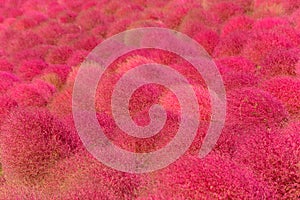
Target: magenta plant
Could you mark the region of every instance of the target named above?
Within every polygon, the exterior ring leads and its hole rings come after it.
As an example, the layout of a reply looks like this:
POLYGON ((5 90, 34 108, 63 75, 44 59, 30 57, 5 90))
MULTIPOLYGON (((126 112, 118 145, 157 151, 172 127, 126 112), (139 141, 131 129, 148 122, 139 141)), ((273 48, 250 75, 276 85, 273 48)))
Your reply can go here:
POLYGON ((242 164, 249 169, 253 170, 256 175, 261 177, 262 180, 264 180, 275 190, 277 198, 282 199, 295 199, 299 194, 300 181, 299 168, 300 155, 299 152, 300 137, 299 132, 299 123, 297 124, 290 124, 283 131, 273 132, 270 133, 265 131, 256 132, 252 132, 240 138, 237 144, 236 149, 233 155, 233 160, 242 164))
POLYGON ((1 126, 1 136, 0 143, 1 161, 5 179, 12 184, 21 184, 29 186, 38 184, 43 181, 43 180, 46 175, 46 170, 55 164, 59 160, 69 156, 72 150, 67 142, 66 137, 68 135, 68 131, 60 121, 50 114, 48 110, 39 108, 17 108, 10 112, 6 119, 1 126))
POLYGON ((300 86, 300 80, 296 78, 290 77, 275 77, 277 78, 270 79, 263 83, 262 88, 267 91, 269 92, 283 102, 286 108, 292 116, 298 118, 300 113, 300 103, 299 105, 300 100, 300 96, 299 92, 300 86))
POLYGON ((18 77, 13 74, 8 72, 4 72, 0 71, 0 94, 4 94, 11 88, 20 81, 18 77))
POLYGON ((177 199, 229 199, 227 198, 238 199, 244 198, 251 199, 256 199, 263 196, 267 198, 272 198, 273 193, 266 183, 258 180, 252 172, 237 165, 233 162, 222 158, 216 154, 209 154, 203 161, 193 157, 185 156, 168 167, 153 174, 153 178, 149 177, 149 182, 147 187, 151 188, 150 193, 137 199, 154 199, 150 197, 159 197, 158 199, 166 198, 177 199))
MULTIPOLYGON (((124 2, 116 0, 0 0, 0 185, 0 199, 7 200, 26 199, 30 200, 59 199, 156 199, 298 199, 300 188, 299 168, 300 164, 299 147, 300 87, 299 83, 300 71, 299 51, 300 43, 300 17, 299 0, 184 0, 156 1, 132 0, 124 2), (96 116, 107 137, 117 146, 129 151, 144 153, 156 151, 164 147, 174 138, 181 120, 181 112, 178 100, 175 95, 165 87, 153 84, 142 87, 135 91, 129 103, 130 118, 137 124, 143 126, 150 124, 149 111, 150 106, 157 103, 165 108, 167 115, 166 124, 158 134, 146 139, 137 138, 126 134, 117 126, 111 111, 111 95, 117 81, 129 70, 140 65, 154 62, 172 67, 188 80, 195 92, 199 105, 200 125, 194 141, 184 156, 166 168, 155 172, 138 175, 129 174, 113 170, 93 158, 86 150, 77 132, 72 115, 72 96, 75 79, 81 64, 92 49, 106 39, 122 31, 143 27, 161 27, 173 29, 184 33, 196 40, 214 58, 225 85, 227 98, 227 116, 225 126, 212 153, 202 159, 197 158, 211 118, 211 104, 207 86, 203 78, 192 65, 178 55, 158 49, 148 49, 136 50, 115 60, 99 82, 95 102, 96 116)), ((140 43, 146 44, 149 38, 145 37, 140 43)), ((86 109, 84 103, 79 107, 86 109)))
POLYGON ((250 128, 253 129, 262 128, 265 130, 274 130, 281 127, 286 123, 289 118, 289 114, 281 101, 273 96, 269 93, 265 91, 261 90, 257 88, 241 88, 230 91, 227 95, 228 104, 227 115, 228 120, 226 124, 236 130, 242 129, 246 130, 250 128))
POLYGON ((254 19, 251 18, 247 16, 243 15, 239 16, 232 17, 226 21, 222 28, 221 33, 222 36, 224 36, 237 31, 246 31, 251 30, 254 22, 254 19))
POLYGON ((42 60, 38 59, 34 60, 30 60, 23 62, 19 68, 18 69, 18 76, 23 79, 22 80, 26 81, 30 81, 35 77, 40 74, 42 74, 42 71, 49 66, 48 65, 48 64, 42 60))

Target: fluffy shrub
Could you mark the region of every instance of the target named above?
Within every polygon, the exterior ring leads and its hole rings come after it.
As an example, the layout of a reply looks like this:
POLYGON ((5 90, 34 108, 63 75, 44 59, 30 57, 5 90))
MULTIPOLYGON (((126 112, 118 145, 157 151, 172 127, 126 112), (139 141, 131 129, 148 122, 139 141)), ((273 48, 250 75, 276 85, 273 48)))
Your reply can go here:
POLYGON ((209 30, 203 30, 205 31, 200 31, 194 35, 194 39, 201 45, 202 45, 205 50, 206 50, 211 56, 215 48, 219 42, 219 36, 216 32, 209 30))
POLYGON ((60 36, 66 33, 67 31, 63 29, 62 25, 59 23, 55 21, 50 20, 42 24, 37 28, 35 30, 36 34, 43 38, 45 40, 46 44, 55 45, 60 36))
POLYGON ((58 18, 60 22, 65 23, 73 23, 75 20, 77 16, 77 13, 69 10, 65 10, 67 11, 63 11, 62 13, 59 13, 58 18))
POLYGON ((75 23, 76 24, 82 28, 84 30, 89 30, 99 25, 105 25, 112 21, 111 20, 107 15, 105 15, 100 11, 96 9, 90 8, 91 9, 82 10, 78 15, 76 18, 75 23))
POLYGON ((43 70, 48 67, 48 66, 49 65, 42 60, 35 59, 37 60, 31 60, 23 62, 20 67, 19 67, 17 71, 18 75, 22 80, 26 81, 30 81, 36 76, 42 73, 43 70))
POLYGON ((213 5, 209 10, 209 11, 215 15, 219 23, 221 23, 221 24, 228 20, 230 18, 237 15, 242 15, 244 11, 241 7, 233 2, 224 2, 213 5))
POLYGON ((257 64, 258 64, 272 51, 278 49, 287 49, 292 47, 295 45, 290 40, 283 36, 273 31, 265 31, 257 30, 259 31, 254 31, 251 35, 243 49, 242 54, 242 55, 251 60, 257 64))
POLYGON ((220 67, 225 67, 233 71, 238 72, 243 72, 253 74, 253 75, 257 73, 257 69, 254 63, 251 61, 243 57, 239 56, 231 56, 233 57, 228 57, 216 60, 216 64, 220 67))
POLYGON ((20 66, 25 62, 29 62, 33 60, 45 60, 45 58, 49 51, 55 47, 51 45, 47 45, 41 44, 43 45, 39 45, 35 46, 35 47, 20 51, 12 55, 12 61, 16 66, 20 66))
POLYGON ((61 116, 70 115, 68 114, 72 113, 72 99, 73 87, 66 87, 68 88, 63 88, 60 93, 55 94, 53 98, 49 104, 48 107, 50 110, 51 111, 57 115, 61 116))
POLYGON ((50 186, 44 189, 56 199, 80 199, 84 198, 89 199, 135 199, 135 190, 139 183, 138 176, 117 171, 107 167, 102 164, 85 151, 82 151, 66 159, 64 159, 59 162, 53 167, 49 169, 49 174, 45 182, 50 186))
POLYGON ((254 87, 258 85, 259 81, 258 77, 252 74, 250 74, 245 72, 241 72, 229 71, 222 75, 223 81, 225 85, 226 90, 228 91, 245 87, 254 87))
POLYGON ((227 57, 231 56, 235 56, 240 55, 245 45, 248 40, 249 35, 248 32, 240 31, 236 31, 220 38, 220 41, 214 50, 213 56, 217 58, 227 57))
POLYGON ((259 19, 253 24, 253 29, 256 30, 270 30, 275 28, 279 26, 289 26, 289 21, 288 23, 287 19, 282 18, 278 17, 267 17, 259 19))
POLYGON ((18 106, 16 101, 13 100, 13 99, 6 95, 1 95, 0 98, 0 125, 1 125, 3 121, 7 118, 7 116, 11 110, 17 107, 18 106))
POLYGON ((227 95, 227 101, 228 105, 226 126, 230 126, 234 130, 241 130, 254 129, 261 128, 265 130, 274 130, 278 128, 283 126, 289 117, 288 113, 285 108, 283 104, 278 99, 274 97, 269 93, 259 89, 255 88, 241 88, 230 91, 227 95))
POLYGON ((200 8, 194 7, 196 8, 191 9, 184 17, 181 22, 178 28, 179 31, 184 33, 191 37, 195 36, 198 32, 200 32, 209 28, 213 30, 217 28, 218 24, 217 25, 216 20, 213 15, 209 12, 200 8))
POLYGON ((70 56, 71 56, 73 52, 73 48, 72 48, 68 46, 58 46, 60 47, 55 47, 49 51, 45 59, 47 63, 56 64, 65 64, 70 56))
POLYGON ((251 18, 247 16, 243 15, 241 16, 236 16, 231 18, 227 21, 226 22, 223 26, 221 31, 221 35, 224 36, 225 36, 236 31, 246 31, 251 30, 254 22, 254 19, 251 18))
POLYGON ((71 149, 67 142, 66 138, 68 132, 62 123, 58 119, 54 117, 45 109, 22 108, 13 110, 1 126, 1 136, 0 140, 1 156, 1 162, 6 180, 17 185, 19 183, 27 185, 33 185, 37 184, 44 179, 45 171, 59 160, 67 156, 71 153, 71 149))
POLYGON ((44 195, 40 192, 36 190, 29 187, 20 186, 12 185, 5 183, 5 184, 0 186, 0 200, 6 200, 25 199, 45 199, 46 197, 46 195, 44 195))
POLYGON ((4 94, 11 88, 20 81, 18 77, 13 74, 12 74, 8 72, 4 72, 0 71, 0 94, 4 94))
POLYGON ((273 51, 266 56, 262 61, 260 65, 260 69, 259 70, 262 75, 266 77, 279 76, 286 75, 290 75, 292 76, 296 74, 296 65, 298 62, 300 57, 299 55, 300 51, 297 49, 287 49, 289 50, 283 49, 279 49, 273 51))
POLYGON ((300 111, 300 83, 299 79, 294 78, 290 77, 275 77, 277 78, 270 79, 263 83, 262 88, 267 91, 274 96, 281 100, 291 115, 295 117, 299 117, 300 111))
POLYGON ((25 31, 23 32, 17 32, 17 34, 14 34, 12 38, 8 41, 8 45, 6 47, 8 52, 13 53, 15 53, 19 51, 28 49, 45 43, 44 38, 37 34, 32 31, 25 31))
MULTIPOLYGON (((165 15, 168 17, 164 17, 163 21, 165 25, 169 28, 175 28, 180 25, 180 24, 183 19, 192 8, 194 8, 198 7, 196 3, 192 1, 188 0, 181 1, 179 0, 169 1, 162 9, 162 12, 167 14, 163 14, 163 16, 165 15)), ((194 13, 196 13, 195 10, 194 13)), ((188 17, 191 18, 191 17, 192 16, 188 17)))
POLYGON ((5 58, 1 58, 0 61, 0 71, 12 72, 14 68, 13 64, 12 64, 5 58))
POLYGON ((45 69, 44 69, 43 73, 45 74, 52 73, 56 74, 60 79, 63 84, 66 80, 68 76, 68 75, 71 71, 71 67, 68 65, 54 64, 52 65, 51 65, 45 69))
POLYGON ((148 185, 144 186, 150 188, 150 193, 140 197, 139 199, 150 199, 152 195, 161 199, 166 198, 164 197, 175 199, 239 199, 243 198, 252 199, 256 199, 261 197, 272 198, 272 192, 265 183, 258 181, 250 171, 242 168, 230 161, 222 159, 221 157, 215 154, 210 154, 206 158, 202 159, 194 157, 184 157, 178 160, 166 168, 158 171, 153 174, 154 178, 149 180, 148 185))
POLYGON ((299 127, 299 124, 290 124, 285 130, 278 133, 268 133, 264 131, 255 132, 251 131, 251 134, 245 135, 239 139, 235 148, 235 152, 232 157, 234 161, 242 164, 247 168, 253 171, 270 185, 276 193, 276 198, 281 199, 295 199, 299 194, 300 181, 299 168, 300 155, 299 148, 300 142, 299 127))
POLYGON ((23 107, 31 106, 35 106, 40 107, 46 106, 47 102, 47 99, 43 96, 41 91, 39 88, 32 84, 26 83, 20 83, 11 88, 7 91, 7 94, 11 96, 13 100, 15 100, 18 104, 19 105, 23 107))
POLYGON ((47 16, 46 16, 39 12, 34 11, 31 11, 24 13, 22 17, 21 17, 13 24, 13 28, 17 30, 24 30, 31 29, 39 25, 43 22, 47 20, 47 16))
POLYGON ((270 0, 272 1, 264 0, 256 0, 253 2, 254 10, 254 14, 259 17, 268 16, 280 16, 291 13, 293 10, 299 7, 299 0, 286 0, 288 1, 280 0, 270 0))

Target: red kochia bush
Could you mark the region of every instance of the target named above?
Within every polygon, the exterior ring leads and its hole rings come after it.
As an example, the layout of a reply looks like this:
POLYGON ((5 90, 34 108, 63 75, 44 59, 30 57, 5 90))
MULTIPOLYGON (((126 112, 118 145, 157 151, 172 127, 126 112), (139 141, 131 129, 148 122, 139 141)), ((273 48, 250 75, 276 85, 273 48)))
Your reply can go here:
POLYGON ((198 7, 197 3, 194 2, 189 0, 182 0, 184 1, 178 0, 172 0, 174 1, 170 1, 162 8, 162 12, 168 17, 165 17, 162 21, 166 24, 168 28, 174 28, 181 24, 180 23, 183 19, 192 8, 196 8, 198 7))
POLYGON ((253 29, 256 30, 268 30, 273 29, 279 26, 289 26, 289 22, 285 19, 280 17, 264 17, 266 18, 258 19, 253 25, 253 29))
POLYGON ((240 16, 236 16, 229 19, 224 25, 221 31, 221 35, 223 36, 227 35, 236 31, 246 31, 251 30, 252 26, 255 20, 247 16, 243 15, 240 16))
POLYGON ((242 51, 242 55, 251 60, 257 64, 259 64, 266 56, 267 55, 273 51, 273 50, 281 48, 282 49, 286 49, 294 47, 295 44, 289 39, 276 32, 277 31, 254 30, 247 42, 242 51))
POLYGON ((21 78, 25 81, 30 81, 36 76, 42 73, 43 70, 48 67, 48 66, 49 65, 42 60, 36 59, 34 60, 30 60, 23 62, 19 68, 18 68, 17 72, 20 78, 21 78))
POLYGON ((251 172, 242 168, 230 161, 226 160, 215 154, 211 154, 202 159, 195 157, 183 157, 178 160, 166 168, 153 173, 153 178, 149 177, 149 183, 145 186, 151 189, 147 192, 151 193, 142 195, 137 199, 145 199, 150 200, 152 196, 158 197, 159 200, 168 198, 171 199, 242 199, 244 198, 253 200, 261 197, 272 198, 272 193, 266 184, 257 180, 251 172))
POLYGON ((75 20, 77 16, 77 13, 72 11, 63 9, 63 12, 60 12, 58 16, 59 21, 63 23, 73 23, 75 20))
POLYGON ((255 0, 253 2, 254 10, 261 14, 261 16, 278 16, 290 13, 290 12, 299 7, 300 0, 297 0, 255 0))
POLYGON ((7 115, 10 111, 11 110, 17 107, 18 106, 16 101, 13 100, 13 99, 6 95, 0 95, 0 126, 5 119, 6 119, 7 115))
POLYGON ((296 78, 290 77, 275 77, 277 78, 270 79, 263 83, 262 88, 267 91, 269 92, 280 100, 282 101, 286 108, 292 116, 296 117, 300 117, 300 80, 296 78))
POLYGON ((18 77, 13 74, 12 74, 8 72, 4 72, 0 71, 0 94, 5 94, 7 90, 14 86, 16 84, 20 81, 18 77))
POLYGON ((5 42, 9 42, 3 47, 5 47, 8 53, 12 54, 17 52, 23 50, 34 47, 34 46, 39 45, 44 43, 44 38, 43 38, 37 34, 32 31, 20 32, 16 31, 12 34, 14 35, 8 36, 11 38, 5 42))
POLYGON ((0 71, 12 72, 14 68, 13 64, 12 64, 5 58, 0 58, 0 71))
POLYGON ((89 52, 85 50, 78 50, 74 51, 72 55, 68 58, 67 63, 68 65, 72 67, 76 67, 80 65, 86 58, 86 56, 87 56, 89 52))
POLYGON ((189 12, 185 15, 180 24, 178 27, 179 31, 184 33, 191 37, 192 37, 201 32, 208 29, 214 30, 217 28, 218 24, 216 21, 215 17, 209 12, 201 8, 197 7, 194 8, 189 10, 189 12))
POLYGON ((76 24, 82 28, 84 30, 89 30, 98 25, 105 25, 110 22, 111 22, 111 20, 108 16, 101 13, 103 12, 93 8, 89 8, 91 9, 82 10, 78 15, 76 18, 75 23, 76 24))
POLYGON ((56 89, 53 84, 48 83, 45 81, 38 79, 36 79, 32 81, 32 83, 33 87, 37 88, 38 91, 41 96, 48 102, 52 99, 52 97, 56 91, 56 89))
POLYGON ((46 16, 39 12, 34 11, 30 11, 25 13, 24 13, 22 17, 21 17, 13 24, 13 28, 20 31, 20 30, 24 30, 33 28, 39 25, 43 22, 47 20, 47 16, 46 16))
POLYGON ((35 189, 28 187, 12 185, 6 184, 0 186, 0 200, 7 200, 26 199, 46 199, 46 195, 39 191, 35 189))
POLYGON ((49 51, 55 47, 51 45, 47 45, 41 44, 43 45, 38 45, 34 47, 24 50, 19 51, 16 53, 12 55, 12 60, 17 66, 21 66, 24 62, 28 62, 34 60, 44 60, 49 51))
POLYGON ((229 19, 230 18, 237 15, 242 15, 244 11, 241 7, 233 2, 224 2, 213 5, 209 10, 209 11, 215 15, 219 23, 223 23, 229 19))
POLYGON ((1 127, 0 150, 1 148, 1 162, 6 180, 11 183, 19 183, 27 185, 36 184, 44 178, 45 174, 45 170, 52 166, 59 160, 70 155, 71 149, 66 138, 68 131, 60 121, 49 113, 46 109, 21 108, 13 110, 4 122, 1 127))
POLYGON ((244 72, 237 72, 229 70, 229 71, 222 75, 223 80, 225 87, 227 91, 244 87, 250 87, 257 86, 259 82, 259 81, 258 77, 252 74, 244 72))
POLYGON ((289 20, 292 25, 294 26, 295 30, 297 30, 299 33, 300 27, 300 19, 299 21, 300 17, 300 8, 299 8, 289 16, 289 20))
POLYGON ((54 65, 51 65, 45 69, 44 69, 43 73, 46 74, 53 73, 57 75, 62 83, 64 83, 66 80, 68 76, 68 75, 71 71, 71 67, 68 65, 56 64, 52 64, 54 65))
POLYGON ((276 199, 296 199, 299 197, 300 181, 299 167, 300 157, 300 153, 299 149, 300 143, 300 128, 299 123, 291 124, 281 131, 269 133, 265 131, 252 131, 240 138, 235 147, 235 151, 233 155, 233 160, 243 165, 247 168, 251 170, 269 184, 273 188, 276 193, 276 199))
POLYGON ((107 167, 91 156, 87 151, 83 150, 74 155, 69 158, 60 160, 57 164, 48 169, 49 175, 45 180, 47 188, 44 188, 56 199, 65 199, 69 200, 78 199, 117 199, 123 199, 127 200, 131 199, 135 199, 135 191, 139 184, 139 180, 137 175, 121 172, 107 167))
POLYGON ((205 50, 206 50, 211 56, 213 52, 215 47, 216 47, 219 41, 219 35, 215 32, 211 30, 201 30, 203 31, 199 31, 196 35, 195 33, 194 39, 201 45, 202 45, 205 50))
POLYGON ((48 103, 47 102, 46 98, 42 95, 37 87, 32 84, 21 83, 21 84, 16 85, 12 88, 10 88, 7 92, 7 94, 11 96, 19 105, 23 107, 32 106, 42 107, 46 105, 48 103))
POLYGON ((245 45, 249 38, 249 33, 245 31, 235 31, 220 38, 220 41, 214 50, 213 56, 217 58, 219 58, 231 56, 235 56, 240 55, 245 45))
POLYGON ((241 56, 231 56, 233 57, 228 57, 216 60, 216 64, 219 66, 226 67, 233 71, 238 72, 243 72, 253 74, 253 75, 256 74, 257 70, 257 69, 254 63, 248 59, 241 56))
POLYGON ((52 49, 51 48, 47 55, 45 59, 47 63, 54 64, 66 64, 66 63, 68 59, 72 54, 74 49, 68 46, 58 46, 60 47, 56 47, 52 49))
POLYGON ((55 21, 50 20, 45 22, 35 29, 35 32, 41 37, 45 40, 46 44, 50 44, 52 45, 56 44, 56 43, 60 36, 66 33, 67 31, 63 29, 63 25, 55 21))
POLYGON ((260 68, 260 72, 263 76, 268 77, 272 76, 289 75, 295 75, 296 73, 296 65, 299 60, 300 60, 299 49, 287 49, 289 50, 283 49, 278 49, 273 51, 264 58, 261 63, 260 68))
POLYGON ((274 97, 269 93, 265 91, 255 88, 244 88, 233 90, 227 93, 227 100, 228 104, 227 115, 227 120, 226 125, 232 127, 232 130, 246 130, 260 128, 267 130, 271 129, 272 130, 282 127, 288 118, 288 113, 285 108, 283 104, 278 99, 274 97))
POLYGON ((295 71, 298 78, 300 78, 300 61, 296 64, 295 69, 295 71))

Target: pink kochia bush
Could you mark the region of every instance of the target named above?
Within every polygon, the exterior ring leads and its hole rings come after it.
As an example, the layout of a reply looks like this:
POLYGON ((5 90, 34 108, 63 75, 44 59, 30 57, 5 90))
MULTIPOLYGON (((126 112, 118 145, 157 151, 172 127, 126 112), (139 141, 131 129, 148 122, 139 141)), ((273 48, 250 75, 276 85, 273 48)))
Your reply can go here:
POLYGON ((300 117, 300 79, 295 78, 291 77, 275 77, 277 78, 270 79, 263 83, 262 88, 269 92, 280 100, 282 101, 286 108, 292 116, 296 117, 300 117))
POLYGON ((48 64, 41 60, 31 60, 29 61, 25 61, 18 69, 18 74, 23 80, 28 81, 32 80, 34 77, 42 73, 43 70, 48 67, 48 64))
POLYGON ((289 50, 283 49, 279 49, 273 51, 265 57, 261 63, 260 73, 264 76, 267 77, 273 76, 288 75, 295 75, 296 73, 296 65, 297 63, 300 59, 300 53, 299 49, 287 49, 289 50))
POLYGON ((216 61, 217 65, 219 65, 222 69, 222 67, 226 67, 233 71, 238 72, 243 72, 255 75, 257 70, 255 64, 251 61, 241 56, 231 56, 233 57, 228 57, 220 59, 216 61))
POLYGON ((220 38, 220 41, 214 50, 213 56, 216 57, 220 58, 225 57, 236 56, 240 55, 244 47, 248 40, 249 36, 248 32, 244 31, 235 31, 220 38))
POLYGON ((2 123, 5 119, 7 115, 10 111, 11 110, 18 106, 17 102, 12 99, 12 98, 7 95, 1 95, 0 98, 0 124, 2 124, 2 123))
POLYGON ((267 181, 270 186, 275 189, 277 198, 282 199, 295 199, 299 198, 300 182, 299 166, 300 160, 300 153, 299 149, 300 141, 300 137, 299 133, 300 129, 299 122, 290 125, 282 131, 267 133, 269 132, 262 131, 256 132, 252 131, 238 140, 233 156, 233 160, 244 165, 249 169, 252 169, 263 180, 267 181))
POLYGON ((212 55, 213 52, 215 47, 216 47, 219 41, 219 35, 215 32, 211 30, 205 30, 203 31, 199 31, 196 35, 195 33, 194 39, 201 44, 210 55, 212 55))
POLYGON ((11 73, 7 72, 1 72, 0 70, 0 94, 4 94, 8 91, 7 90, 11 88, 20 81, 18 77, 11 73))
POLYGON ((262 128, 265 130, 274 130, 283 126, 287 121, 289 117, 288 113, 282 102, 278 99, 274 97, 269 93, 265 91, 261 90, 257 88, 240 88, 228 92, 227 96, 228 102, 227 117, 227 121, 226 125, 231 127, 233 131, 234 130, 242 130, 262 128))
POLYGON ((120 172, 107 167, 91 156, 86 150, 82 150, 66 159, 62 159, 54 166, 48 169, 49 176, 45 178, 45 182, 50 186, 46 188, 48 194, 50 194, 50 198, 71 200, 76 199, 112 199, 134 199, 135 195, 135 191, 139 184, 139 179, 137 175, 120 172))
POLYGON ((45 109, 23 108, 19 109, 14 109, 3 123, 1 127, 1 137, 0 141, 1 157, 1 161, 4 172, 4 176, 8 182, 19 184, 20 183, 26 185, 33 185, 43 180, 47 169, 55 164, 59 160, 68 156, 73 151, 67 139, 68 135, 68 131, 60 121, 53 116, 45 109))
POLYGON ((222 29, 221 34, 223 36, 227 35, 236 31, 248 31, 252 28, 254 21, 255 20, 247 16, 242 15, 240 16, 236 16, 231 18, 224 24, 222 29))
POLYGON ((183 157, 164 169, 153 173, 149 181, 144 183, 146 185, 152 189, 149 193, 141 194, 139 199, 147 200, 154 199, 162 200, 165 199, 240 199, 247 198, 245 199, 272 198, 273 195, 267 184, 262 181, 259 181, 251 171, 240 167, 233 162, 222 158, 216 154, 211 154, 203 159, 187 156, 183 157))
POLYGON ((50 98, 55 90, 50 86, 45 83, 39 82, 35 84, 31 83, 23 83, 19 84, 12 88, 10 88, 7 92, 7 94, 11 96, 20 106, 31 106, 44 107, 50 99, 50 98))
MULTIPOLYGON (((37 200, 59 199, 63 200, 86 199, 150 199, 210 199, 300 199, 299 121, 300 117, 300 60, 300 20, 299 0, 158 0, 152 1, 134 0, 123 2, 115 0, 0 0, 0 200, 37 200), (158 151, 173 140, 181 122, 181 109, 176 95, 166 87, 156 84, 149 84, 136 89, 129 102, 129 112, 132 121, 141 127, 150 124, 149 110, 153 104, 159 104, 166 110, 167 118, 165 125, 156 135, 145 139, 130 136, 119 128, 112 114, 111 96, 117 82, 129 70, 143 64, 157 63, 169 66, 185 77, 195 92, 199 106, 199 126, 195 139, 185 154, 174 163, 158 171, 137 175, 117 171, 106 166, 94 158, 88 153, 77 132, 72 114, 72 99, 74 83, 81 63, 98 44, 111 36, 125 30, 143 27, 163 27, 182 32, 191 37, 203 47, 216 63, 225 85, 227 99, 226 122, 216 145, 206 158, 197 157, 211 120, 212 110, 208 85, 194 67, 179 55, 167 51, 155 49, 140 49, 122 56, 114 61, 99 80, 95 100, 96 117, 106 136, 117 146, 131 152, 146 153, 158 151)), ((146 37, 140 43, 145 44, 150 40, 146 37)), ((155 38, 160 42, 165 42, 164 38, 155 38)), ((85 109, 87 105, 81 104, 80 108, 85 109)))
POLYGON ((0 57, 0 70, 3 71, 12 72, 14 67, 7 59, 3 58, 1 59, 0 57))
POLYGON ((44 195, 39 191, 29 187, 20 186, 12 185, 4 184, 6 185, 1 186, 0 195, 0 199, 3 200, 7 200, 24 199, 46 199, 46 195, 44 195))
POLYGON ((230 18, 237 15, 241 15, 243 14, 243 10, 240 6, 230 2, 224 2, 222 3, 216 4, 211 7, 210 10, 216 17, 219 22, 222 23, 226 21, 230 18))
POLYGON ((247 59, 243 57, 239 56, 231 56, 233 57, 228 57, 220 59, 219 59, 215 61, 221 74, 227 91, 237 88, 256 86, 258 84, 259 80, 257 73, 257 69, 254 63, 247 59))
POLYGON ((275 31, 258 30, 254 30, 254 31, 250 36, 250 38, 248 38, 247 42, 243 49, 241 54, 244 56, 257 64, 261 62, 269 53, 275 49, 281 48, 284 49, 292 48, 294 45, 292 41, 288 38, 283 36, 275 31))

